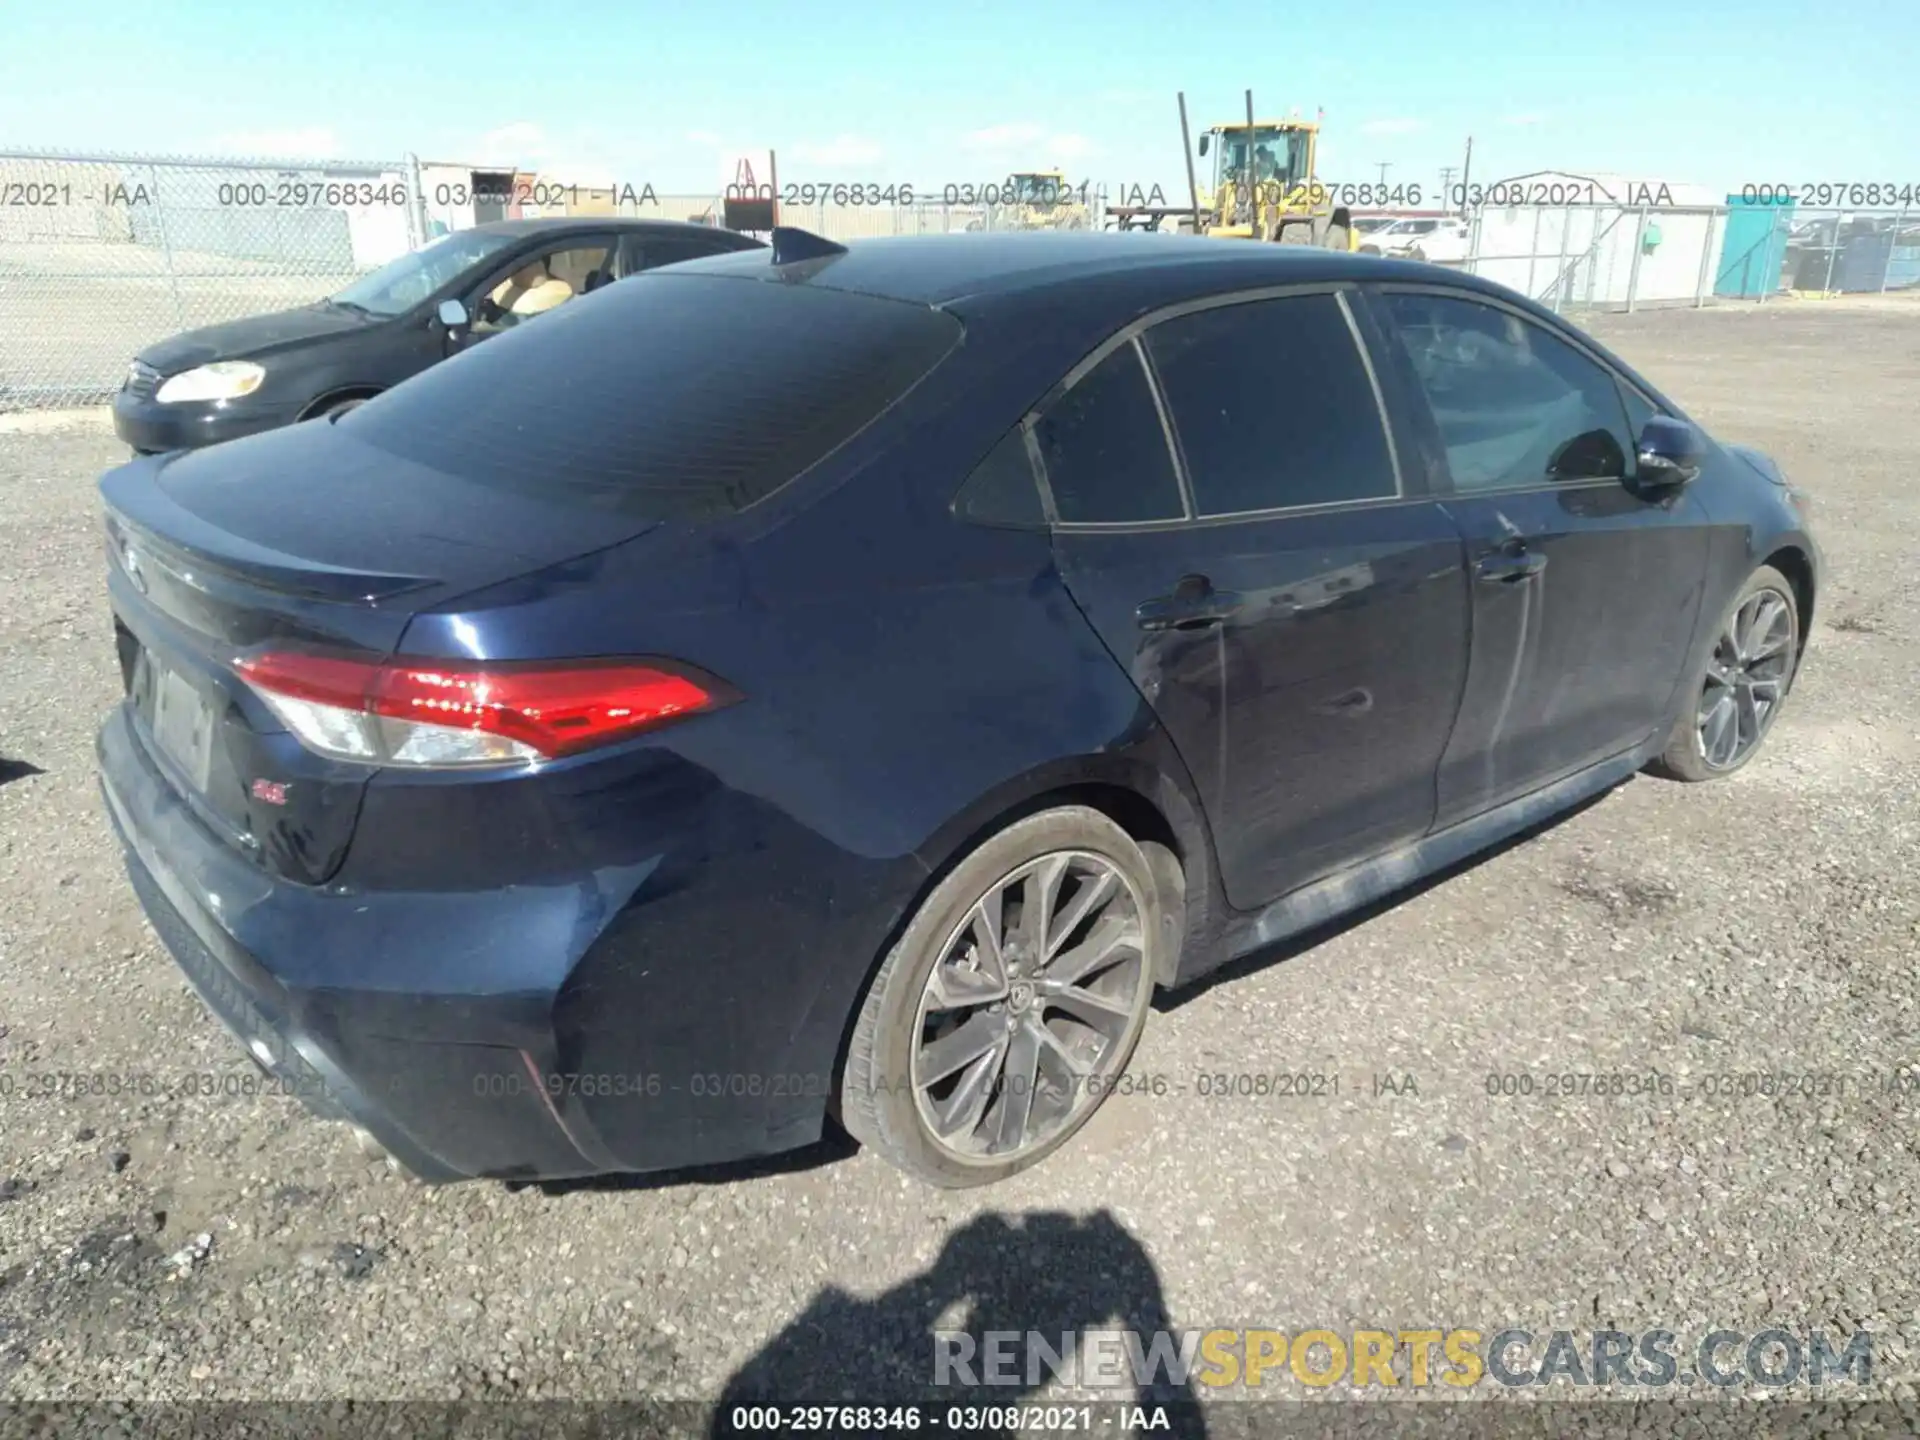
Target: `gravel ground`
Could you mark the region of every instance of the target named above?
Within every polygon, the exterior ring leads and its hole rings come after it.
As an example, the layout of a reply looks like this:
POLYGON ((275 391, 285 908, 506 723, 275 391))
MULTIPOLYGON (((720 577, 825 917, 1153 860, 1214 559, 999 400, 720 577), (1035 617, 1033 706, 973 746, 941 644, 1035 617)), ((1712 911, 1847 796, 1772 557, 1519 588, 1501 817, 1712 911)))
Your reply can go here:
MULTIPOLYGON (((1803 679, 1765 754, 1732 782, 1689 788, 1646 778, 1309 946, 1234 972, 1154 1016, 1134 1066, 1143 1092, 1115 1097, 1076 1144, 1037 1170, 986 1193, 938 1194, 841 1144, 764 1166, 566 1190, 409 1186, 279 1097, 0 1099, 0 1399, 713 1397, 741 1376, 861 1399, 927 1381, 933 1327, 971 1312, 976 1327, 1172 1326, 1568 1328, 1875 1331, 1873 1393, 1911 1400, 1920 1371, 1920 1094, 1885 1086, 1920 1060, 1914 957, 1920 953, 1920 588, 1912 584, 1920 547, 1920 305, 1887 303, 1612 316, 1594 328, 1725 437, 1768 447, 1813 494, 1830 567, 1803 679), (1673 1095, 1492 1097, 1490 1073, 1650 1072, 1679 1077, 1673 1095), (1199 1075, 1305 1070, 1341 1078, 1337 1098, 1199 1097, 1199 1075), (1844 1095, 1704 1095, 1708 1076, 1762 1071, 1847 1077, 1844 1095)), ((188 990, 146 926, 122 874, 93 790, 91 737, 118 690, 101 579, 94 477, 121 454, 98 415, 0 426, 0 1077, 50 1071, 248 1076, 251 1067, 188 990)))

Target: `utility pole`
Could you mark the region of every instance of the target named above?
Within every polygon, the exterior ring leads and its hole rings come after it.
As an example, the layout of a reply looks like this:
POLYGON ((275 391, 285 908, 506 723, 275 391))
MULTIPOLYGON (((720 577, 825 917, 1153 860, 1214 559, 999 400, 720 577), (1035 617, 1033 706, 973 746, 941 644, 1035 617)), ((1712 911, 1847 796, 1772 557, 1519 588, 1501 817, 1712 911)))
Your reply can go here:
POLYGON ((1383 189, 1385 186, 1387 173, 1391 166, 1391 162, 1374 162, 1378 164, 1380 172, 1380 184, 1383 189))
POLYGON ((1444 210, 1451 209, 1452 203, 1451 198, 1453 191, 1453 178, 1458 172, 1457 168, 1452 166, 1444 166, 1440 168, 1441 188, 1441 197, 1440 208, 1444 210))
POLYGON ((1464 165, 1462 172, 1460 213, 1465 216, 1468 209, 1470 190, 1471 165, 1473 145, 1473 137, 1467 137, 1464 165))

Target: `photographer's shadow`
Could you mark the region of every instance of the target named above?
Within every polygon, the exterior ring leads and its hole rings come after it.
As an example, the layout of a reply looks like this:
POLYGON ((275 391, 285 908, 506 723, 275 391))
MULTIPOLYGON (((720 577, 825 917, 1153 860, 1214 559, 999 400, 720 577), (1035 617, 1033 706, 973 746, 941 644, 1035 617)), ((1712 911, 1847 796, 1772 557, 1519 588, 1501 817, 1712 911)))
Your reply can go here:
MULTIPOLYGON (((802 1404, 977 1409, 1028 1402, 1051 1379, 1044 1366, 1029 1386, 1024 1336, 1035 1331, 1050 1348, 1060 1348, 1063 1331, 1132 1330, 1145 1350, 1156 1331, 1171 1331, 1156 1270, 1142 1246, 1109 1211, 1084 1218, 1050 1211, 1023 1216, 983 1214, 952 1235, 933 1266, 871 1300, 863 1300, 828 1286, 779 1334, 737 1371, 724 1390, 709 1433, 716 1437, 752 1433, 733 1425, 738 1406, 802 1404), (995 1331, 1014 1334, 1009 1370, 1020 1384, 986 1384, 986 1336, 995 1331), (971 1351, 949 1339, 936 1351, 936 1330, 971 1336, 971 1351), (943 1377, 936 1359, 940 1352, 967 1361, 943 1377)), ((1172 1435, 1204 1437, 1206 1430, 1189 1384, 1161 1368, 1147 1385, 1116 1388, 1106 1402, 1167 1406, 1172 1435)), ((977 1436, 1009 1435, 1012 1430, 968 1429, 977 1436)))

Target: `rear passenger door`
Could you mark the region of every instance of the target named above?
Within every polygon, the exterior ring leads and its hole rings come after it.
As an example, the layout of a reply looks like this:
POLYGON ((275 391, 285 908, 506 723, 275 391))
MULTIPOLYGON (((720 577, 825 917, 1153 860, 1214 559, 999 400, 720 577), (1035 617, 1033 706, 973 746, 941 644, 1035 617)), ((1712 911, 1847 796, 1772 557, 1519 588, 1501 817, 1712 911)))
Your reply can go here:
POLYGON ((1182 750, 1209 816, 1229 902, 1246 910, 1427 832, 1434 815, 1435 775, 1464 679, 1468 641, 1466 586, 1458 534, 1410 468, 1404 476, 1356 320, 1343 294, 1324 288, 1229 297, 1158 316, 1094 356, 1042 408, 1032 428, 1048 492, 1058 562, 1072 594, 1182 750))

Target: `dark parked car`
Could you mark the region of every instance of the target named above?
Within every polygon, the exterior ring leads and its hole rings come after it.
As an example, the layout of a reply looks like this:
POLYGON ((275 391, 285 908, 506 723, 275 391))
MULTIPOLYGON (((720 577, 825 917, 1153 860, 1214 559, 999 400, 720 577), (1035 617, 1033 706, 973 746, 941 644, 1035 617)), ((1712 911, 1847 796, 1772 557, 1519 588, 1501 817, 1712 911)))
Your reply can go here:
POLYGON ((450 234, 395 260, 316 304, 187 331, 140 351, 113 402, 115 430, 139 454, 198 447, 345 411, 453 354, 604 284, 656 267, 743 249, 764 249, 763 242, 729 231, 689 223, 601 217, 493 222, 450 234))
POLYGON ((120 467, 102 479, 124 699, 98 740, 106 800, 146 912, 209 1005, 283 1083, 423 1177, 557 1177, 708 1162, 801 1146, 833 1119, 909 1172, 946 1186, 1004 1178, 1060 1146, 1112 1089, 1148 1019, 1150 994, 1311 928, 1652 767, 1695 782, 1739 770, 1769 732, 1796 672, 1820 582, 1802 497, 1761 454, 1712 441, 1646 380, 1550 312, 1461 273, 1312 249, 1135 236, 990 235, 836 245, 782 231, 773 248, 649 274, 433 371, 337 420, 120 467))

